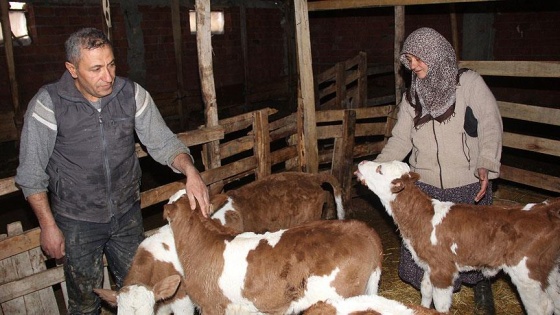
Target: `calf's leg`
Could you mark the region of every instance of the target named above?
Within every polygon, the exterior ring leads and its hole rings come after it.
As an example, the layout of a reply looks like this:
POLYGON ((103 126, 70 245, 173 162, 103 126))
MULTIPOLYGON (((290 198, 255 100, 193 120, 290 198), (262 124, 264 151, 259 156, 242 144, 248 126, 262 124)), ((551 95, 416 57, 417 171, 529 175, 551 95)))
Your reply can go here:
POLYGON ((433 295, 433 286, 430 280, 430 278, 428 272, 425 272, 421 283, 421 296, 422 298, 421 305, 427 308, 431 308, 431 306, 433 295))

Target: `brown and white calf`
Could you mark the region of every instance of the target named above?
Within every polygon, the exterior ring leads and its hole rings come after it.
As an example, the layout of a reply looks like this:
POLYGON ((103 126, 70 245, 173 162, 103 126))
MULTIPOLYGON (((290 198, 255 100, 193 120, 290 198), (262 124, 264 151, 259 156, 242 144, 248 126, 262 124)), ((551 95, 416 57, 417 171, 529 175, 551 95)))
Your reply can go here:
POLYGON ((442 315, 442 313, 417 305, 406 305, 397 301, 388 299, 377 295, 362 295, 341 299, 322 301, 313 305, 302 314, 305 315, 336 315, 340 314, 349 315, 442 315))
POLYGON ((493 276, 501 270, 508 274, 517 289, 528 315, 560 313, 560 198, 541 203, 507 207, 501 206, 482 206, 444 202, 431 198, 420 190, 414 183, 420 178, 417 173, 411 172, 407 164, 400 162, 378 163, 370 161, 363 161, 358 165, 357 178, 377 195, 387 211, 393 218, 407 247, 411 252, 417 264, 423 268, 425 272, 421 287, 422 305, 429 307, 432 301, 438 311, 447 312, 451 307, 453 283, 460 271, 480 270, 487 276, 493 276))
MULTIPOLYGON (((327 191, 323 189, 322 184, 328 184, 332 187, 334 199, 336 204, 336 218, 344 219, 344 210, 342 205, 341 186, 335 177, 328 173, 313 174, 300 172, 284 172, 273 174, 222 194, 217 195, 212 198, 212 205, 215 210, 211 216, 223 225, 231 228, 238 232, 245 232, 249 231, 260 233, 288 228, 302 223, 324 219, 330 219, 335 216, 329 213, 323 213, 328 196, 327 191)), ((325 212, 330 209, 326 208, 325 212)))
POLYGON ((198 207, 194 212, 190 208, 188 198, 182 196, 172 203, 164 206, 164 217, 169 221, 174 234, 177 251, 185 273, 185 285, 190 298, 201 310, 203 314, 296 314, 303 311, 313 304, 321 300, 377 293, 381 271, 382 247, 380 239, 376 232, 364 223, 359 221, 323 220, 306 223, 289 229, 259 234, 249 232, 233 235, 229 230, 212 220, 202 216, 198 207))
POLYGON ((93 289, 99 296, 113 306, 118 306, 118 314, 150 315, 155 314, 161 315, 166 314, 194 314, 194 307, 186 292, 184 283, 181 281, 184 275, 182 266, 179 261, 171 228, 169 225, 164 225, 141 243, 134 257, 129 271, 124 281, 123 286, 118 292, 106 289, 93 289))

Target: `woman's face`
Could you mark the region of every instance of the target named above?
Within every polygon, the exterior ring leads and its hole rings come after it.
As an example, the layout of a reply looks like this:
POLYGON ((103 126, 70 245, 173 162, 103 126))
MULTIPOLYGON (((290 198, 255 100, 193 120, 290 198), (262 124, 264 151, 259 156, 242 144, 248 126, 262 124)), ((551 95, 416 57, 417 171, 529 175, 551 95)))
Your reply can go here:
POLYGON ((415 73, 418 78, 422 79, 426 77, 428 70, 428 65, 424 63, 421 59, 416 57, 416 56, 409 54, 405 54, 405 56, 409 64, 409 68, 415 73))

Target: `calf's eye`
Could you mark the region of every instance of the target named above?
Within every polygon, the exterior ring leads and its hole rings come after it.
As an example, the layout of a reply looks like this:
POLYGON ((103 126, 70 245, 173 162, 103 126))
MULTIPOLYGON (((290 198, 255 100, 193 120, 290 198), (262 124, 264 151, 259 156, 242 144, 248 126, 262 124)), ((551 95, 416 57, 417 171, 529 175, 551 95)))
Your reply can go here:
POLYGON ((381 172, 381 167, 383 166, 379 165, 376 169, 376 172, 382 175, 383 175, 382 170, 381 172))

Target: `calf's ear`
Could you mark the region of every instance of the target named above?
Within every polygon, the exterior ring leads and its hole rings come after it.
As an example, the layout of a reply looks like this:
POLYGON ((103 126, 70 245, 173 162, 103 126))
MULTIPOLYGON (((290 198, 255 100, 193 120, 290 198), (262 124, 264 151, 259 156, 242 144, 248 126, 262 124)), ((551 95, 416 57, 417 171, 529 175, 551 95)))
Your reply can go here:
POLYGON ((156 301, 163 300, 170 298, 175 294, 182 278, 178 275, 173 275, 165 278, 154 285, 153 290, 154 296, 156 301))
POLYGON ((404 181, 401 179, 396 179, 391 182, 391 192, 394 193, 398 193, 404 189, 405 185, 404 186, 404 181))
POLYGON ((163 219, 169 221, 167 222, 171 222, 175 217, 177 210, 177 205, 174 203, 170 204, 165 204, 164 206, 163 215, 163 219))
POLYGON ((94 292, 102 299, 108 303, 113 307, 117 307, 117 292, 112 290, 106 289, 93 289, 94 292))
POLYGON ((211 197, 210 201, 211 209, 210 208, 211 213, 213 213, 225 205, 227 201, 228 197, 226 194, 218 194, 216 195, 211 197))
POLYGON ((414 182, 418 181, 420 179, 420 175, 417 173, 413 172, 409 172, 409 176, 412 180, 414 182))

